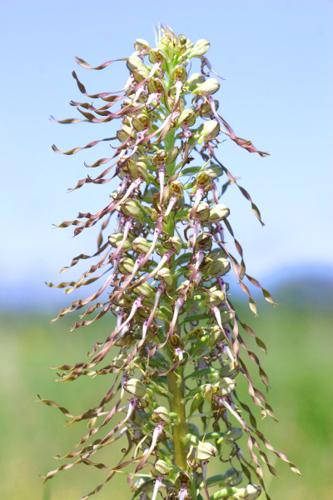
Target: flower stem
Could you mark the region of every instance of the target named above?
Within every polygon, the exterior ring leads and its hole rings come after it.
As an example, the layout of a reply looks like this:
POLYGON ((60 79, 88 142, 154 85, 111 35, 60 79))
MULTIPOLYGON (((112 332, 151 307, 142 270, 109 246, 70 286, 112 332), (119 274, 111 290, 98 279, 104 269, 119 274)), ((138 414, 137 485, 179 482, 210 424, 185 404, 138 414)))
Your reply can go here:
POLYGON ((169 403, 171 411, 177 414, 177 421, 173 427, 174 462, 181 469, 185 471, 187 469, 186 454, 186 440, 187 428, 184 395, 184 388, 183 371, 182 367, 177 370, 168 374, 169 403))

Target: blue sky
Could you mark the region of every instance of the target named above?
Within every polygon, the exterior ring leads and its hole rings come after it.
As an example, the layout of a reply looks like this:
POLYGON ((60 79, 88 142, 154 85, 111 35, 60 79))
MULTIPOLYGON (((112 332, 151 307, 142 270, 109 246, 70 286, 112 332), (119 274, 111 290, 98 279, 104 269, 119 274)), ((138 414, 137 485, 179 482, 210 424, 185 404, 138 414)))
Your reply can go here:
MULTIPOLYGON (((92 238, 83 236, 73 240, 70 231, 56 230, 51 224, 74 217, 78 210, 92 210, 102 205, 108 193, 96 185, 70 195, 65 190, 86 174, 82 163, 104 153, 103 146, 95 151, 70 157, 55 155, 49 146, 53 143, 65 148, 79 145, 108 133, 107 128, 89 124, 62 126, 49 122, 49 116, 67 117, 73 114, 68 101, 80 97, 70 74, 74 66, 74 56, 78 55, 93 63, 130 54, 136 37, 154 41, 154 24, 165 23, 193 39, 208 38, 212 45, 209 56, 216 71, 224 77, 219 97, 223 114, 240 136, 251 139, 258 148, 270 152, 271 156, 263 159, 242 150, 233 143, 223 145, 220 156, 250 192, 262 211, 266 226, 262 229, 253 216, 246 201, 236 194, 229 197, 233 224, 246 252, 249 272, 262 276, 280 272, 284 267, 316 263, 326 265, 333 264, 332 208, 333 80, 332 47, 333 1, 256 1, 139 1, 36 1, 0 0, 1 23, 0 42, 2 76, 0 80, 1 104, 1 226, 0 269, 3 282, 10 290, 29 285, 39 287, 44 279, 54 279, 57 270, 75 254, 92 248, 92 238)), ((78 73, 92 91, 120 89, 126 75, 119 65, 98 73, 88 72, 79 68, 78 73)))

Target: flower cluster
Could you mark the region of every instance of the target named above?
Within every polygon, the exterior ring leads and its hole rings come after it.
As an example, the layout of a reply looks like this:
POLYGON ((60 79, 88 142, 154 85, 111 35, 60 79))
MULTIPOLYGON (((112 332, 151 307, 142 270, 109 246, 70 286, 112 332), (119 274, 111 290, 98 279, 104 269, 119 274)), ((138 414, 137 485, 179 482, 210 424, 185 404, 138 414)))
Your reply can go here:
MULTIPOLYGON (((120 471, 126 468, 133 498, 155 500, 160 495, 166 499, 255 499, 265 490, 262 463, 275 473, 265 448, 297 470, 285 455, 274 449, 259 429, 253 409, 238 398, 237 383, 239 378, 245 378, 251 400, 263 415, 274 416, 263 392, 255 387, 245 355, 256 366, 263 384, 268 386, 268 380, 256 354, 248 346, 247 337, 252 335, 260 349, 265 350, 265 345, 248 324, 240 319, 231 302, 226 277, 232 269, 248 299, 251 310, 256 313, 256 304, 246 281, 259 288, 268 302, 273 303, 271 296, 246 270, 242 250, 230 223, 230 209, 219 201, 229 187, 235 185, 250 203, 257 218, 262 222, 260 212, 247 192, 216 155, 223 134, 248 151, 266 156, 249 141, 238 137, 219 112, 219 104, 215 96, 221 85, 205 55, 210 43, 202 39, 193 44, 186 36, 174 34, 168 27, 160 27, 157 47, 152 49, 146 40, 136 39, 134 53, 125 60, 130 76, 121 93, 106 92, 90 95, 74 71, 73 76, 86 101, 71 103, 83 117, 59 120, 60 123, 104 123, 118 119, 120 125, 115 137, 104 139, 113 149, 113 154, 86 166, 93 169, 103 166, 103 171, 95 177, 89 176, 78 181, 75 190, 88 183, 105 184, 117 177, 120 183, 104 207, 94 213, 79 213, 76 219, 61 223, 59 227, 73 227, 75 236, 95 225, 100 226, 96 252, 92 255, 80 254, 73 259, 69 268, 91 257, 95 261, 78 280, 49 285, 65 289, 66 294, 97 281, 101 283, 91 295, 73 302, 59 313, 58 317, 79 311, 80 316, 72 329, 86 327, 106 315, 116 319, 113 330, 102 343, 97 343, 85 362, 57 367, 62 381, 74 381, 80 377, 103 376, 110 379, 110 388, 96 406, 76 416, 53 401, 43 400, 46 404, 60 409, 71 422, 87 421, 88 429, 76 448, 63 457, 64 463, 46 475, 47 479, 80 463, 106 470, 105 480, 83 498, 95 494, 120 471), (120 461, 113 467, 93 460, 97 452, 118 440, 127 441, 120 461), (210 476, 210 463, 219 459, 226 468, 221 474, 210 476), (226 233, 232 239, 238 256, 234 256, 226 242, 226 233), (197 63, 199 72, 190 73, 190 68, 197 63)), ((55 145, 54 151, 70 155, 93 147, 101 141, 93 141, 84 146, 61 152, 55 145)), ((116 61, 108 61, 94 68, 78 57, 77 63, 84 68, 102 70, 116 61)))

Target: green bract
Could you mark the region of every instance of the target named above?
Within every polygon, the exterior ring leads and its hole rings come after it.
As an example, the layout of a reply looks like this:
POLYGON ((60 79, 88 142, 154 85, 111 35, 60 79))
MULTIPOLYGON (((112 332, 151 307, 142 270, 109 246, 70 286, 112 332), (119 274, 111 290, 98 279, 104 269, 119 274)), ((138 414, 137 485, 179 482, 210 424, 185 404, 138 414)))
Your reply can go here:
MULTIPOLYGON (((255 499, 264 491, 263 464, 274 474, 267 450, 297 470, 285 455, 276 450, 257 427, 255 407, 264 415, 275 416, 247 365, 253 363, 263 384, 268 385, 267 376, 249 342, 250 335, 263 350, 265 345, 234 309, 228 283, 230 273, 234 273, 255 314, 257 307, 248 284, 258 287, 268 302, 273 303, 271 296, 247 271, 241 246, 231 225, 230 209, 225 205, 225 192, 234 185, 249 202, 257 218, 262 222, 259 210, 248 193, 219 158, 217 151, 223 137, 227 137, 246 150, 264 156, 252 143, 239 137, 218 111, 218 101, 211 96, 221 88, 205 55, 210 43, 202 39, 195 43, 165 27, 161 27, 156 48, 140 38, 135 41, 133 54, 124 60, 130 74, 122 92, 90 94, 73 71, 82 99, 70 102, 82 116, 58 121, 65 124, 83 121, 106 124, 114 120, 120 121, 116 134, 63 152, 72 155, 96 146, 106 146, 104 155, 85 167, 101 172, 79 180, 73 190, 89 184, 106 184, 112 181, 115 189, 96 213, 80 212, 76 219, 62 222, 59 227, 74 227, 74 236, 98 226, 97 248, 90 256, 82 252, 72 260, 66 271, 90 259, 94 260, 77 280, 70 279, 56 285, 67 293, 92 284, 95 288, 60 311, 58 318, 73 312, 78 314, 72 330, 89 326, 104 316, 110 318, 104 341, 96 342, 87 358, 73 365, 65 364, 57 368, 61 381, 74 381, 81 377, 93 377, 94 395, 102 388, 97 384, 100 377, 109 384, 106 394, 101 394, 93 407, 74 417, 64 406, 44 399, 45 404, 56 407, 72 422, 86 421, 87 430, 74 450, 65 455, 63 463, 44 477, 49 478, 80 463, 106 470, 104 481, 82 498, 86 499, 98 492, 118 473, 125 470, 133 499, 255 499), (117 463, 100 463, 96 454, 119 440, 117 463), (237 388, 241 378, 247 386, 251 403, 241 401, 237 388)), ((80 58, 76 60, 84 69, 102 70, 114 64, 112 60, 93 67, 80 58)))

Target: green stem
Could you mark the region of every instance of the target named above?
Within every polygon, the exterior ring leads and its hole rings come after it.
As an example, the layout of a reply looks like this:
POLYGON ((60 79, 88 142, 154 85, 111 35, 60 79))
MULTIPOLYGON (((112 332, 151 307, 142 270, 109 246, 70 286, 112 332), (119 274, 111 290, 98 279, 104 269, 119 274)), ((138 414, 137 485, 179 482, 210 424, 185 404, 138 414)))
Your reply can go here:
MULTIPOLYGON (((168 385, 170 410, 177 415, 177 419, 172 429, 173 435, 174 461, 177 466, 183 471, 187 471, 186 448, 186 440, 187 428, 184 393, 184 372, 183 367, 179 367, 178 369, 171 372, 167 375, 168 385)), ((175 130, 170 130, 165 137, 165 150, 168 155, 173 150, 176 141, 175 130)), ((166 165, 166 174, 167 178, 174 173, 174 161, 170 165, 166 165)), ((168 81, 165 82, 168 89, 171 83, 172 63, 167 69, 168 81)), ((170 264, 171 272, 175 275, 174 257, 170 258, 170 264)))
POLYGON ((187 428, 184 395, 184 390, 183 369, 178 369, 177 371, 171 372, 168 376, 169 402, 171 411, 177 414, 177 420, 173 428, 174 461, 177 466, 184 471, 187 469, 186 454, 186 440, 187 428))

